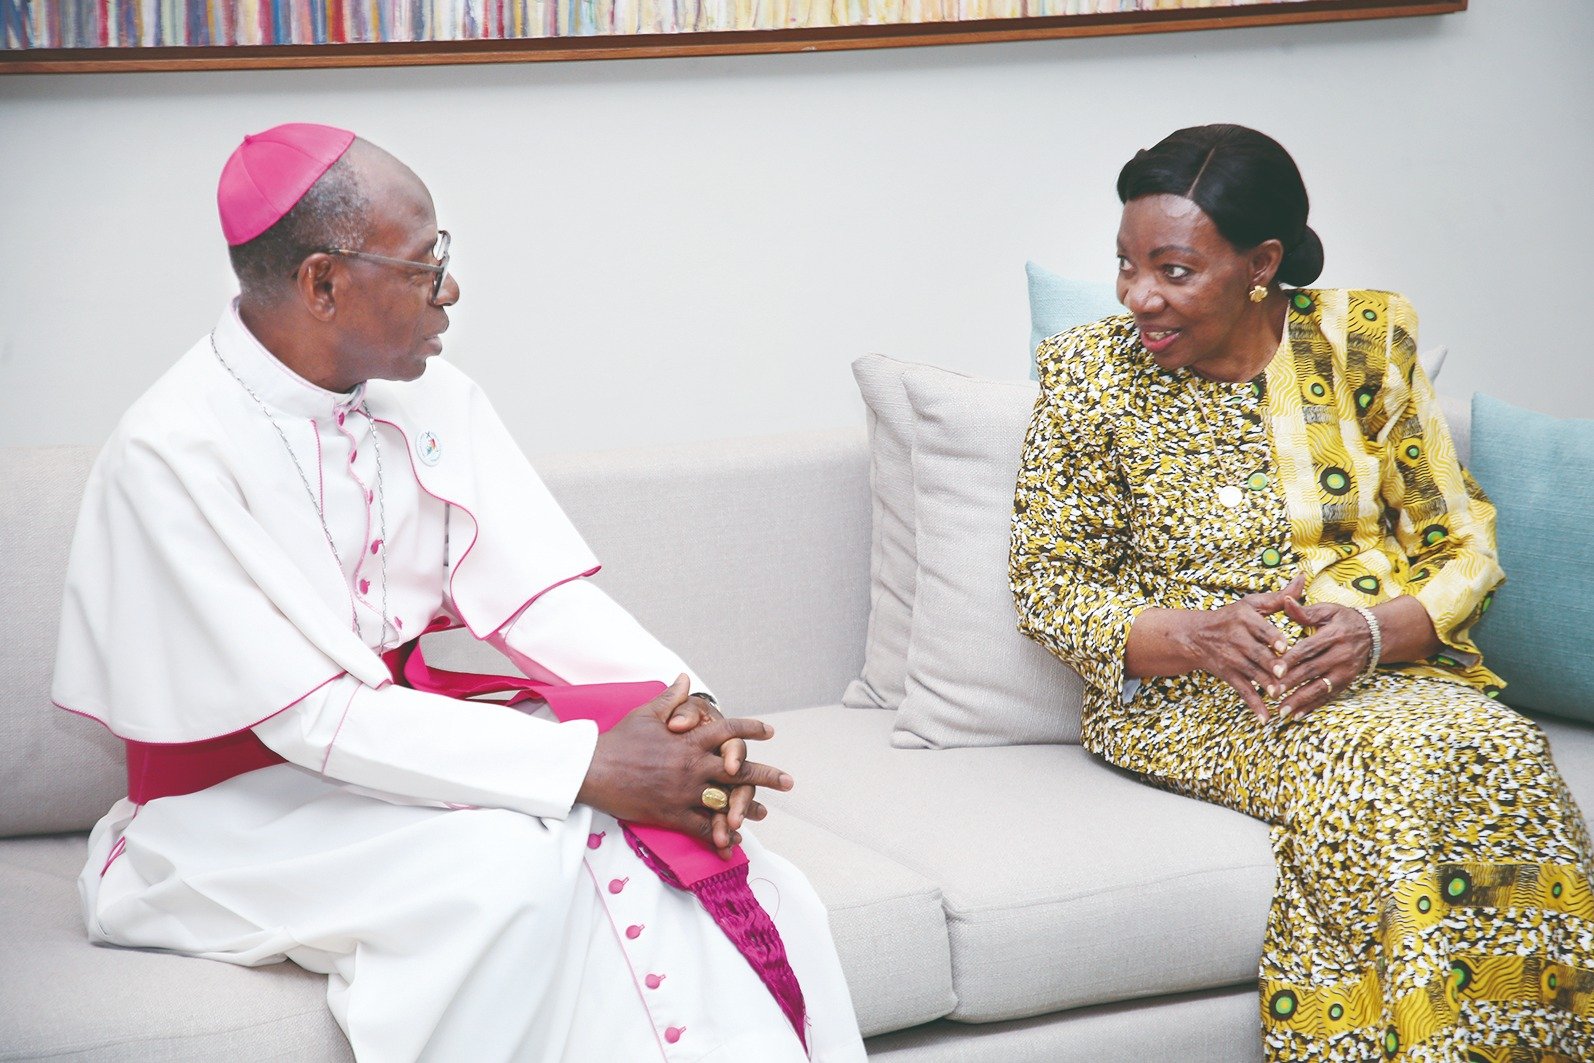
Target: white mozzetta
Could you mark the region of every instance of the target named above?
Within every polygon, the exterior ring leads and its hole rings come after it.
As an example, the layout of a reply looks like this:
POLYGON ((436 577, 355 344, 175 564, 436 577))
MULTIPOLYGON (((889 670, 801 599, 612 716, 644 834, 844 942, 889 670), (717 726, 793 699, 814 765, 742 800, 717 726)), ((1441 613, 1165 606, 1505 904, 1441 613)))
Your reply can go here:
POLYGON ((53 694, 60 706, 99 719, 124 739, 167 743, 205 740, 255 725, 345 672, 371 688, 388 681, 379 650, 419 634, 448 604, 478 637, 491 634, 547 588, 597 570, 597 561, 513 442, 478 387, 452 367, 435 360, 421 379, 405 384, 377 382, 344 396, 326 392, 295 377, 254 341, 231 308, 201 340, 131 408, 91 471, 69 565, 53 694), (334 524, 335 560, 305 482, 334 524), (378 541, 383 523, 403 550, 378 541), (375 494, 378 462, 383 465, 384 490, 375 494))

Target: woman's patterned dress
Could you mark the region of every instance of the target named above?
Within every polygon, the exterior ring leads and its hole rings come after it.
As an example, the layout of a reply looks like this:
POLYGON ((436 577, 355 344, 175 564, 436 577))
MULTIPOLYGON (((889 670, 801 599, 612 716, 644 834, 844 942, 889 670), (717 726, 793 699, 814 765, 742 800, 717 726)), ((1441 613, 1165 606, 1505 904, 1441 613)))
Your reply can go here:
POLYGON ((1269 1060, 1594 1061, 1594 904, 1589 836, 1537 726, 1494 701, 1501 682, 1484 667, 1468 633, 1503 578, 1494 555, 1494 509, 1458 462, 1430 385, 1415 359, 1415 314, 1399 295, 1364 291, 1292 291, 1286 333, 1276 357, 1256 380, 1233 385, 1155 366, 1126 315, 1080 327, 1049 340, 1038 352, 1042 387, 1017 488, 1011 571, 1022 629, 1080 672, 1087 682, 1083 742, 1093 752, 1166 788, 1233 808, 1270 823, 1278 877, 1260 964, 1263 1036, 1269 1060), (1307 574, 1307 600, 1369 606, 1406 593, 1425 605, 1446 648, 1423 663, 1382 668, 1300 722, 1279 729, 1258 722, 1228 685, 1203 672, 1124 685, 1123 654, 1132 620, 1147 606, 1210 610, 1250 593, 1282 588, 1297 571, 1307 574))

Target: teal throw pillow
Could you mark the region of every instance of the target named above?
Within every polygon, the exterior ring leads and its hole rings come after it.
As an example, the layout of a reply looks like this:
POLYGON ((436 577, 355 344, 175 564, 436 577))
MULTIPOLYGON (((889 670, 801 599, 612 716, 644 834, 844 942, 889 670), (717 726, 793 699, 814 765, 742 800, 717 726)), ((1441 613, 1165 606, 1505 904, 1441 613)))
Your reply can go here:
POLYGON ((1472 397, 1470 470, 1496 507, 1499 561, 1508 579, 1473 632, 1486 664, 1509 683, 1501 698, 1511 706, 1594 722, 1594 565, 1594 478, 1594 420, 1557 418, 1517 408, 1482 394, 1472 397))
POLYGON ((1048 337, 1082 324, 1123 313, 1124 309, 1117 299, 1114 285, 1110 283, 1088 282, 1069 279, 1044 268, 1031 261, 1026 263, 1031 321, 1029 356, 1031 379, 1035 378, 1035 349, 1048 337))

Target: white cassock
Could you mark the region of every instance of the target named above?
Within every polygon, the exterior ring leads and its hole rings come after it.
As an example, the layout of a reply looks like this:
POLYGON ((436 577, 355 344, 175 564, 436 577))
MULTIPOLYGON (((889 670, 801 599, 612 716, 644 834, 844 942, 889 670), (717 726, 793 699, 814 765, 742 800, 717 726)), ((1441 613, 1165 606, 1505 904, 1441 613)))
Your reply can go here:
MULTIPOLYGON (((211 334, 180 360, 126 415, 93 469, 71 553, 54 690, 58 706, 98 719, 123 739, 156 744, 200 742, 249 730, 289 763, 257 769, 193 793, 115 805, 94 829, 80 887, 90 937, 114 945, 167 949, 250 966, 290 960, 329 977, 328 1004, 361 1060, 801 1060, 805 1054, 790 1024, 756 973, 692 895, 666 885, 626 846, 616 820, 574 801, 596 744, 595 726, 394 686, 378 654, 434 628, 464 624, 534 678, 576 683, 670 680, 688 668, 585 577, 598 566, 474 384, 437 359, 418 382, 375 382, 339 395, 303 381, 259 345, 230 307, 211 334)), ((805 997, 811 1058, 860 1061, 864 1053, 822 905, 800 873, 744 833, 751 888, 777 925, 805 997)))

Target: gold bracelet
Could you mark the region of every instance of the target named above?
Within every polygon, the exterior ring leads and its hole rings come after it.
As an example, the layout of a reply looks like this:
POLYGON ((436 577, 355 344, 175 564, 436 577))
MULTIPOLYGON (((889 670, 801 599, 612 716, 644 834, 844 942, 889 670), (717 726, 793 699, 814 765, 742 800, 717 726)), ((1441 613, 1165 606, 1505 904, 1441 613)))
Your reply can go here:
POLYGON ((1366 623, 1370 635, 1371 643, 1367 666, 1359 678, 1366 679, 1372 676, 1376 673, 1382 654, 1382 646, 1381 625, 1373 612, 1368 608, 1360 606, 1354 606, 1355 611, 1359 613, 1366 623))

